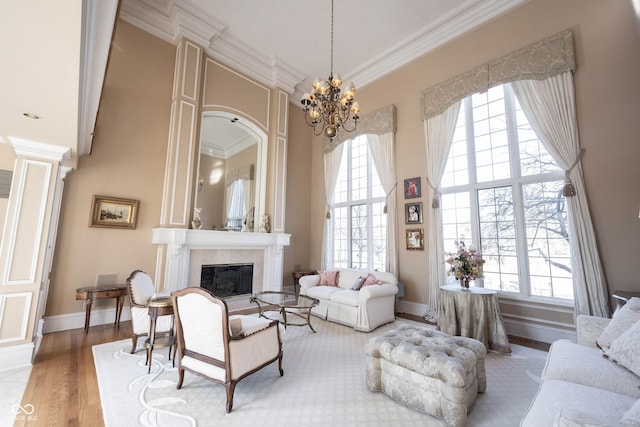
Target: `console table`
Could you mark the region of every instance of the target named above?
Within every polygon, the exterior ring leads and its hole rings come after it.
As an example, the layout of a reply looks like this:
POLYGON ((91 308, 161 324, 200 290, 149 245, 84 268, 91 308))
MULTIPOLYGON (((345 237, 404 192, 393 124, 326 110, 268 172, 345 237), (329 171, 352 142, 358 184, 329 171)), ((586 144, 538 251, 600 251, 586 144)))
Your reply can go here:
POLYGON ((479 287, 471 287, 465 290, 459 285, 448 285, 440 288, 439 329, 449 335, 469 337, 482 342, 488 350, 494 350, 507 355, 512 352, 500 310, 496 291, 479 287))
POLYGON ((304 271, 294 271, 292 274, 293 279, 294 283, 294 293, 298 294, 299 283, 299 279, 304 276, 318 274, 317 270, 308 270, 304 271))
POLYGON ((78 288, 76 291, 76 300, 85 300, 85 323, 84 328, 85 334, 88 333, 90 321, 91 310, 94 300, 99 299, 116 298, 116 315, 114 324, 119 327, 120 318, 124 302, 124 298, 127 293, 127 288, 123 285, 119 285, 115 286, 108 286, 88 287, 78 288))

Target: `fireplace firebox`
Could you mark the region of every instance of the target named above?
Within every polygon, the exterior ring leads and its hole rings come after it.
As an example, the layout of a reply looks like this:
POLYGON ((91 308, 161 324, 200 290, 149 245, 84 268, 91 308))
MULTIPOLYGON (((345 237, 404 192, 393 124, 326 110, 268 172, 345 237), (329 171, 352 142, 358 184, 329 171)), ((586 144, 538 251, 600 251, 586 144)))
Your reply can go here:
POLYGON ((208 289, 216 296, 222 298, 250 294, 252 293, 253 271, 253 264, 217 264, 213 265, 202 265, 201 270, 201 278, 200 287, 208 289))

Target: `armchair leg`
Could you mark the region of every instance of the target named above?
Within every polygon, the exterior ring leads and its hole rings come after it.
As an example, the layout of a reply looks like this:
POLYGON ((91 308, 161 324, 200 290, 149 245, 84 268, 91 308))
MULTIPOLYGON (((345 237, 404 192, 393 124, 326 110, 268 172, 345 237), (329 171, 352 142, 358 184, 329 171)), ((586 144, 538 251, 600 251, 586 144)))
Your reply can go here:
POLYGON ((177 389, 181 389, 183 383, 184 377, 184 373, 185 371, 183 367, 179 367, 179 378, 178 382, 176 386, 177 389))
POLYGON ((135 352, 137 345, 137 343, 138 335, 134 335, 136 334, 132 335, 132 348, 130 352, 130 354, 133 354, 135 352))
POLYGON ((282 352, 281 352, 278 359, 278 365, 280 376, 282 377, 284 373, 282 365, 282 356, 283 356, 282 352))
POLYGON ((236 384, 236 383, 237 382, 233 381, 229 383, 225 383, 226 393, 227 397, 226 406, 226 412, 229 413, 232 411, 233 403, 233 397, 236 384))

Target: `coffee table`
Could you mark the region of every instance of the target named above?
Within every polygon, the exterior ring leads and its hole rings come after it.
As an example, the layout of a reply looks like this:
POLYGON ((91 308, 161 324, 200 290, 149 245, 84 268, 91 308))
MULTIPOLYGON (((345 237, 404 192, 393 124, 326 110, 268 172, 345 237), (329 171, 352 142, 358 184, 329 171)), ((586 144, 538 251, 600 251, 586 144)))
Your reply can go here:
POLYGON ((271 320, 277 320, 284 324, 285 328, 288 326, 308 326, 315 334, 315 331, 310 323, 311 309, 319 304, 319 300, 314 298, 309 297, 290 292, 282 291, 266 291, 253 294, 249 301, 258 304, 259 316, 271 320), (276 312, 280 314, 280 318, 270 317, 265 313, 276 312), (291 316, 294 316, 302 320, 291 322, 291 316))

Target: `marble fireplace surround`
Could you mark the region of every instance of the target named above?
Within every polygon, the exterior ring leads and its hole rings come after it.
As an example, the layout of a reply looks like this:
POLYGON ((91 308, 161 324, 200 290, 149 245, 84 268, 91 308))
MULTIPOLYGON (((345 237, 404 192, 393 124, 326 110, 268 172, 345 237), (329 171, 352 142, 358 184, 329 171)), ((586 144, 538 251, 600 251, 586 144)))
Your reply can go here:
MULTIPOLYGON (((253 263, 253 292, 282 290, 283 282, 283 247, 290 245, 290 235, 282 233, 262 233, 164 228, 154 228, 152 243, 166 246, 165 290, 173 291, 189 287, 200 287, 201 265, 240 263, 253 263)), ((225 299, 230 311, 256 307, 249 302, 249 296, 238 296, 225 299)))

